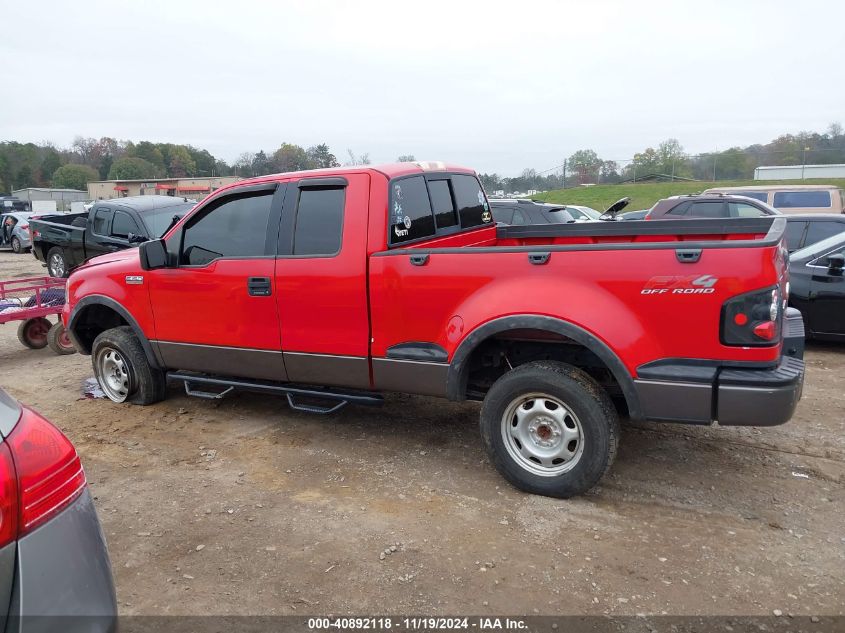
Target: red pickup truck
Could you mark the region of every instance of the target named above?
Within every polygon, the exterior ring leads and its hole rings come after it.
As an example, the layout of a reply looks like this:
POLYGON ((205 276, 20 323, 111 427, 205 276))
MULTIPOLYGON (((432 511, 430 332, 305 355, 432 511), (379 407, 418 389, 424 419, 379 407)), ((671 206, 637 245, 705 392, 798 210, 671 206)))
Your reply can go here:
POLYGON ((378 404, 384 391, 481 401, 481 434, 493 464, 514 485, 531 492, 560 497, 583 493, 598 482, 614 459, 619 437, 619 417, 726 425, 776 425, 789 420, 801 395, 803 376, 803 326, 799 312, 786 308, 788 289, 783 218, 511 226, 496 226, 475 171, 439 163, 355 167, 274 175, 240 182, 212 193, 161 239, 89 261, 70 275, 64 317, 67 330, 80 352, 92 355, 94 370, 105 393, 114 401, 148 405, 165 398, 167 379, 183 382, 188 394, 219 398, 234 388, 284 394, 292 407, 325 414, 350 403, 378 404))

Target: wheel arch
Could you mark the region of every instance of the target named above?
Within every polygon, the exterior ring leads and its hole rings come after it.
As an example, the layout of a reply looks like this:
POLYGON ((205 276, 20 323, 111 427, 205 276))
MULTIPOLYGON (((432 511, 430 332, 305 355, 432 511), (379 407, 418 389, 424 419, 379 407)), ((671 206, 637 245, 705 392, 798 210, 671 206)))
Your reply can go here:
POLYGON ((633 379, 624 364, 612 349, 592 333, 577 325, 560 319, 539 315, 511 315, 486 322, 478 327, 465 337, 456 350, 449 365, 447 377, 447 398, 456 401, 465 399, 470 367, 468 361, 481 344, 497 335, 513 330, 539 330, 568 338, 595 354, 607 367, 621 388, 631 419, 642 419, 642 409, 633 379))
POLYGON ((129 326, 140 342, 147 360, 153 368, 161 369, 151 344, 136 321, 126 308, 112 298, 100 295, 90 295, 79 300, 72 310, 68 320, 67 332, 76 347, 82 354, 90 355, 93 341, 97 334, 106 329, 123 325, 129 326))

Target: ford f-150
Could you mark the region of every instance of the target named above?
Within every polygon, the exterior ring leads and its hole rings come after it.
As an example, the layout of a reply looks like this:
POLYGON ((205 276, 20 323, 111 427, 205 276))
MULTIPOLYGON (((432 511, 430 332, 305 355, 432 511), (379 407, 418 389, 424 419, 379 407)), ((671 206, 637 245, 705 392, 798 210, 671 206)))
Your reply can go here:
POLYGON ((775 425, 788 421, 795 408, 803 386, 803 326, 799 312, 787 308, 788 274, 783 236, 787 220, 774 217, 623 223, 497 226, 475 171, 439 163, 401 164, 280 174, 243 181, 212 193, 160 239, 89 261, 71 274, 63 320, 79 352, 91 354, 95 375, 111 401, 149 405, 165 398, 167 380, 181 381, 189 394, 217 398, 234 389, 284 394, 293 408, 328 414, 348 403, 377 404, 386 391, 481 401, 480 432, 493 465, 514 485, 531 492, 560 497, 582 493, 596 484, 614 461, 621 417, 723 425, 775 425))

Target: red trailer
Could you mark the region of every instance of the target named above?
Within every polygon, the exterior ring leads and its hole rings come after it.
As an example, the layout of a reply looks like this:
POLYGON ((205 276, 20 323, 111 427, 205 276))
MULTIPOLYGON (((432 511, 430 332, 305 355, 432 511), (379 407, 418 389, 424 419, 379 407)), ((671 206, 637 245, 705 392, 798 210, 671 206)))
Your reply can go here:
POLYGON ((60 315, 65 302, 65 280, 49 277, 31 277, 0 282, 0 325, 12 321, 21 321, 18 330, 18 337, 22 344, 31 349, 40 349, 48 346, 58 354, 70 354, 76 351, 66 333, 60 317, 55 324, 47 320, 49 315, 60 315))

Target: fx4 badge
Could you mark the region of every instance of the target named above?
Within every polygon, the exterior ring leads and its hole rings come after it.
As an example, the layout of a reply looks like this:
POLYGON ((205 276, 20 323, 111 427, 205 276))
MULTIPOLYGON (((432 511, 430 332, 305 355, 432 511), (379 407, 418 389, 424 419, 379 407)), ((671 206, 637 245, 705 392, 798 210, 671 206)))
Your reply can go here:
POLYGON ((641 291, 641 295, 682 294, 711 294, 715 292, 715 286, 719 280, 715 277, 711 275, 700 275, 696 276, 655 276, 648 280, 641 291))

